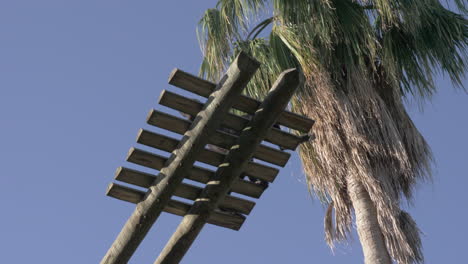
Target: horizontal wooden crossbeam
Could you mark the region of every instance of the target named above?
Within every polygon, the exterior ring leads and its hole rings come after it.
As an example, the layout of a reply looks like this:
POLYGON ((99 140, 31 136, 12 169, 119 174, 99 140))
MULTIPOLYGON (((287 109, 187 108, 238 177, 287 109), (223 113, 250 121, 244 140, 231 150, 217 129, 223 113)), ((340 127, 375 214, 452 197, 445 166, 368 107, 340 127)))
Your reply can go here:
MULTIPOLYGON (((285 149, 295 150, 299 144, 304 141, 301 137, 273 127, 268 131, 267 135, 264 140, 271 143, 275 144, 285 149)), ((163 124, 164 125, 170 127, 175 130, 180 131, 186 131, 192 122, 176 117, 172 118, 172 116, 160 111, 155 110, 151 110, 147 119, 149 123, 150 118, 155 118, 155 115, 162 115, 158 117, 163 124), (184 125, 179 121, 186 121, 184 125)), ((241 130, 247 124, 248 120, 244 118, 232 114, 228 114, 228 118, 224 125, 233 129, 237 130, 241 130)), ((182 134, 185 132, 177 132, 182 134)))
MULTIPOLYGON (((123 167, 119 167, 116 172, 115 179, 121 181, 147 188, 149 186, 154 182, 156 178, 152 174, 140 172, 123 167)), ((254 198, 260 198, 265 188, 246 180, 239 179, 238 181, 234 182, 231 191, 237 193, 248 196, 254 198)), ((208 170, 204 170, 200 169, 190 174, 186 178, 196 182, 207 184, 213 172, 208 170)))
MULTIPOLYGON (((145 151, 135 148, 131 148, 127 156, 127 161, 150 168, 158 170, 161 170, 164 166, 168 158, 149 152, 145 151)), ((276 168, 266 167, 253 167, 249 173, 252 174, 248 174, 262 180, 269 182, 273 182, 279 172, 276 168)), ((210 170, 196 166, 193 166, 193 169, 188 173, 191 174, 193 173, 198 174, 200 173, 212 175, 214 172, 210 170)))
MULTIPOLYGON (((172 92, 167 90, 163 90, 159 98, 159 104, 163 105, 181 112, 194 116, 200 112, 203 107, 203 104, 196 100, 192 99, 186 97, 172 92)), ((248 119, 228 112, 222 123, 224 127, 225 126, 229 128, 240 132, 249 123, 248 119)), ((301 138, 293 135, 285 131, 275 128, 271 128, 269 134, 275 134, 264 139, 270 142, 279 146, 285 145, 281 140, 286 138, 291 141, 291 140, 298 141, 298 145, 301 141, 301 138), (280 138, 273 137, 275 136, 280 138)))
MULTIPOLYGON (((167 90, 163 90, 159 98, 158 102, 162 105, 179 111, 194 116, 202 109, 203 105, 202 103, 194 99, 191 99, 181 95, 172 92, 167 90)), ((293 149, 302 142, 300 137, 279 129, 275 128, 271 128, 265 140, 283 147, 284 144, 286 148, 294 147, 293 149)), ((248 119, 228 112, 222 123, 222 125, 239 132, 243 130, 249 121, 248 119)))
MULTIPOLYGON (((200 78, 179 69, 174 69, 171 74, 169 80, 169 84, 170 84, 204 97, 209 97, 215 88, 216 84, 200 78)), ((282 125, 300 131, 308 134, 314 122, 314 120, 308 118, 288 111, 283 111, 278 118, 277 122, 282 125)), ((257 110, 261 103, 261 102, 255 99, 242 95, 232 107, 247 113, 252 114, 257 110)))
MULTIPOLYGON (((146 188, 150 187, 152 183, 159 179, 158 177, 150 174, 127 168, 120 167, 116 172, 115 179, 123 182, 146 188)), ((244 214, 248 215, 256 204, 254 202, 229 195, 221 202, 220 207, 226 209, 235 211, 244 214)), ((183 198, 191 200, 196 200, 199 196, 202 190, 200 187, 185 183, 181 183, 175 190, 174 195, 183 198)))
MULTIPOLYGON (((106 194, 111 197, 121 200, 136 204, 140 202, 145 197, 145 192, 121 185, 113 183, 109 186, 106 194)), ((215 211, 208 220, 207 222, 211 224, 235 230, 239 230, 245 220, 245 217, 241 215, 233 214, 228 213, 219 211, 215 211)), ((180 216, 185 216, 192 206, 183 202, 171 199, 167 204, 163 210, 165 212, 180 216)))
MULTIPOLYGON (((169 152, 174 151, 177 147, 179 143, 179 140, 167 136, 141 129, 138 134, 137 141, 138 143, 155 148, 169 152)), ((285 166, 289 159, 291 155, 285 152, 270 151, 270 149, 264 148, 259 148, 257 155, 265 158, 263 160, 279 166, 285 166), (283 155, 284 152, 288 155, 283 155)), ((217 166, 221 163, 226 155, 217 152, 209 149, 206 149, 201 152, 197 160, 205 163, 210 165, 217 166)), ((253 162, 249 163, 249 170, 261 170, 266 166, 253 162)), ((228 150, 233 144, 229 145, 223 146, 228 150)), ((233 140, 236 138, 231 138, 229 139, 233 140)), ((233 141, 228 143, 234 143, 233 141)), ((249 171, 246 172, 249 174, 249 171)))
MULTIPOLYGON (((177 147, 180 142, 176 139, 160 134, 141 129, 138 134, 137 141, 138 143, 158 149, 168 152, 173 152, 177 147)), ((196 160, 213 166, 217 166, 222 163, 226 155, 207 149, 203 149, 199 154, 196 160)), ((247 169, 245 172, 246 174, 257 177, 266 174, 270 174, 277 173, 277 169, 261 164, 254 162, 249 162, 247 169)))

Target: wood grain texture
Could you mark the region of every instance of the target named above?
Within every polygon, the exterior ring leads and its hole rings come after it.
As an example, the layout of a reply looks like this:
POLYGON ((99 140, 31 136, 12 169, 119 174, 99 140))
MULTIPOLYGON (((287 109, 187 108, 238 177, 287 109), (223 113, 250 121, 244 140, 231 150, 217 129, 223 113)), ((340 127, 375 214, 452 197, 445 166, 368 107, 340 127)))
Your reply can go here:
MULTIPOLYGON (((156 176, 135 170, 120 167, 116 173, 115 179, 119 181, 145 188, 148 188, 156 181, 161 179, 156 176)), ((238 212, 244 214, 248 215, 251 211, 255 205, 255 203, 251 201, 229 195, 219 204, 221 208, 238 212)), ((183 198, 195 201, 199 196, 202 190, 200 187, 189 184, 183 182, 175 189, 174 195, 183 198)))
MULTIPOLYGON (((210 82, 178 69, 174 69, 169 80, 170 84, 185 90, 204 97, 208 97, 216 87, 216 84, 210 82)), ((310 130, 314 123, 314 120, 308 118, 285 110, 278 118, 277 122, 282 125, 299 131, 305 133, 309 133, 310 130)), ((260 106, 261 102, 253 98, 243 95, 234 104, 233 108, 237 109, 250 114, 253 114, 256 110, 260 106)))
MULTIPOLYGON (((153 183, 155 179, 154 175, 123 167, 119 167, 116 172, 115 179, 121 181, 129 183, 134 185, 143 187, 147 188, 153 183)), ((258 185, 246 180, 240 179, 234 183, 230 191, 240 194, 248 196, 254 198, 260 198, 263 192, 264 192, 264 188, 258 185)), ((196 167, 186 178, 200 183, 206 184, 214 173, 213 171, 207 170, 203 168, 196 167)))
MULTIPOLYGON (((136 204, 143 200, 145 192, 114 183, 109 185, 106 195, 110 197, 135 204, 136 204)), ((211 217, 207 221, 207 223, 234 230, 239 230, 246 218, 240 215, 225 213, 226 212, 215 211, 211 217)), ((164 208, 163 211, 169 213, 180 216, 185 216, 190 209, 191 205, 180 201, 174 200, 170 200, 164 208)))
POLYGON ((151 125, 183 135, 191 126, 191 122, 183 118, 177 117, 157 110, 153 109, 148 113, 147 119, 147 123, 151 125))

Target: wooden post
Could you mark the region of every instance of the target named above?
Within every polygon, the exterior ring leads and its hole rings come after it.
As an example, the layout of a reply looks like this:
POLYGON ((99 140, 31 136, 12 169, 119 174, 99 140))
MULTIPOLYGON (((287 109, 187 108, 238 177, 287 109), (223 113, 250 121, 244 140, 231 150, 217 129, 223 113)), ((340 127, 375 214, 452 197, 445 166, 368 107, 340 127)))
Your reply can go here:
POLYGON ((127 263, 156 220, 164 209, 176 189, 183 179, 190 171, 196 159, 196 157, 204 148, 208 142, 208 138, 214 133, 221 123, 223 118, 238 98, 245 87, 259 66, 258 62, 241 52, 221 80, 216 89, 210 97, 203 110, 196 116, 195 120, 180 142, 179 148, 173 153, 167 162, 165 167, 160 171, 159 176, 161 180, 153 183, 146 194, 143 200, 137 204, 136 208, 128 220, 118 236, 102 260, 100 264, 120 264, 127 263))
POLYGON ((207 184, 202 193, 190 210, 184 217, 181 223, 155 262, 155 264, 172 264, 179 263, 219 203, 227 194, 231 186, 245 169, 254 152, 266 135, 268 131, 276 121, 278 117, 283 111, 294 93, 300 82, 299 73, 296 69, 291 69, 282 73, 271 89, 265 100, 256 111, 253 118, 242 132, 236 145, 232 146, 224 161, 218 168, 214 176, 207 184))

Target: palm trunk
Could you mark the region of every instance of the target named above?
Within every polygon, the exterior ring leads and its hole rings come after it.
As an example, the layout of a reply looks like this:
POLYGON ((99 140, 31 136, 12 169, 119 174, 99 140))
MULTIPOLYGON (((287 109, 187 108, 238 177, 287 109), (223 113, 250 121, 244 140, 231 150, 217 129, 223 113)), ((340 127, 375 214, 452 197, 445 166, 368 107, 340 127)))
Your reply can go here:
POLYGON ((366 190, 360 181, 353 179, 348 179, 348 190, 355 213, 356 219, 357 230, 364 254, 365 264, 391 264, 392 262, 386 247, 384 239, 378 223, 376 209, 366 190))

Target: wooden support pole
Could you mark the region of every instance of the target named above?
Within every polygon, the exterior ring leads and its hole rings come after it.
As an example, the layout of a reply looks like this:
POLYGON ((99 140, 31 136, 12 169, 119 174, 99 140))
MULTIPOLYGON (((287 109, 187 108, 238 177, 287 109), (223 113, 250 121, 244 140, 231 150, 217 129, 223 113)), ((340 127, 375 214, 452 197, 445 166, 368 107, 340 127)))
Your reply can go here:
POLYGON ((155 264, 172 264, 179 263, 213 212, 218 206, 220 201, 225 197, 232 184, 245 169, 256 148, 266 135, 267 131, 276 121, 281 112, 282 113, 300 82, 299 72, 295 69, 285 71, 281 74, 264 101, 256 111, 253 118, 242 132, 238 140, 237 144, 232 147, 224 161, 219 167, 214 176, 206 186, 203 191, 181 223, 155 262, 155 264))
POLYGON ((153 183, 142 201, 138 203, 135 209, 118 236, 102 260, 100 264, 122 264, 127 263, 156 220, 164 209, 177 187, 192 168, 198 154, 202 150, 208 142, 208 138, 214 133, 221 123, 223 118, 238 98, 243 90, 258 68, 259 63, 244 53, 240 53, 221 80, 217 87, 210 97, 203 110, 199 112, 190 128, 185 134, 178 149, 171 156, 165 166, 160 172, 161 181, 153 183))

